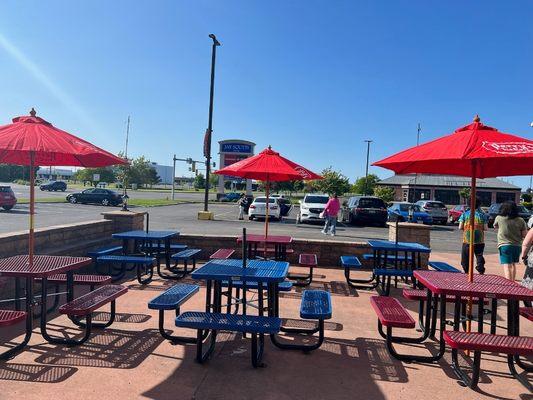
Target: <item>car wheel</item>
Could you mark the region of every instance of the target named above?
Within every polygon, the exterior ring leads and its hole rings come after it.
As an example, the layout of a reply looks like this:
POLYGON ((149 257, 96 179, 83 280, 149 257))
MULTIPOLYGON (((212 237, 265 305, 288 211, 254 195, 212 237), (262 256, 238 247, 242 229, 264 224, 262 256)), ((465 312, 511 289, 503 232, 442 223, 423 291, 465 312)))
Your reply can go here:
POLYGON ((102 198, 101 204, 104 206, 108 206, 110 204, 109 200, 104 198, 103 200, 102 198))
POLYGON ((76 204, 77 202, 77 201, 76 197, 73 196, 69 198, 68 201, 72 204, 76 204))
POLYGON ((64 192, 65 192, 66 188, 62 188, 61 191, 64 192))
POLYGON ((252 216, 251 214, 249 217, 249 220, 253 220, 254 218, 253 214, 252 216))
POLYGON ((296 224, 300 224, 301 222, 301 217, 299 213, 296 218, 296 224))
POLYGON ((7 211, 11 210, 13 207, 14 206, 3 206, 2 208, 7 211))
POLYGON ((354 221, 352 213, 350 211, 348 218, 348 223, 351 225, 355 224, 354 223, 354 221))

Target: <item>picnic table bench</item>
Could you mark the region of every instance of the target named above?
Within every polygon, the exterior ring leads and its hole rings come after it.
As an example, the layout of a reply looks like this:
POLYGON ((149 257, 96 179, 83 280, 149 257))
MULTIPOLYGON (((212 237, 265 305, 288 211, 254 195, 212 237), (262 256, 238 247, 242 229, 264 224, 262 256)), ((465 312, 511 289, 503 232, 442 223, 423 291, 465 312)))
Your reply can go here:
MULTIPOLYGON (((438 356, 425 356, 405 354, 399 354, 394 348, 393 343, 420 343, 427 339, 429 335, 429 329, 423 333, 421 337, 402 337, 393 335, 393 328, 413 329, 415 326, 415 321, 406 309, 396 298, 385 296, 371 296, 370 301, 371 305, 376 313, 378 318, 378 331, 382 337, 386 339, 386 342, 389 353, 395 358, 401 361, 433 362, 439 359, 444 352, 444 346, 442 343, 438 356), (386 334, 383 330, 383 326, 386 327, 386 334)), ((443 312, 441 309, 441 317, 443 312)))
MULTIPOLYGON (((21 322, 25 320, 27 316, 27 312, 23 311, 5 310, 0 309, 0 327, 6 327, 14 325, 21 322)), ((14 356, 25 347, 28 342, 30 338, 30 335, 26 334, 22 342, 7 350, 0 354, 0 360, 6 360, 10 359, 14 356)))
POLYGON ((121 245, 110 245, 112 246, 107 246, 94 250, 88 252, 87 255, 95 260, 96 258, 100 256, 114 254, 122 252, 123 248, 121 245))
POLYGON ((148 309, 159 310, 159 331, 163 338, 167 339, 175 343, 179 342, 186 343, 197 343, 197 338, 178 336, 167 333, 164 328, 164 312, 170 310, 174 310, 176 318, 180 313, 180 306, 182 305, 192 297, 199 291, 199 286, 194 284, 177 284, 153 299, 148 304, 148 309))
POLYGON ((41 323, 41 329, 43 337, 47 340, 53 343, 71 345, 82 344, 88 339, 91 333, 92 327, 104 328, 110 326, 115 320, 116 309, 115 300, 124 294, 129 290, 125 286, 119 285, 104 285, 59 307, 59 313, 64 314, 76 320, 78 325, 83 327, 85 332, 84 336, 80 339, 51 337, 46 330, 46 326, 41 323), (108 322, 102 323, 92 323, 92 316, 93 312, 109 303, 111 304, 111 310, 108 322), (85 323, 79 322, 79 318, 85 318, 85 323))
POLYGON ((318 264, 317 258, 316 254, 304 253, 299 255, 299 266, 308 268, 308 274, 299 274, 289 273, 287 278, 293 280, 293 285, 301 287, 308 286, 312 283, 313 277, 313 270, 318 264))
POLYGON ((229 259, 235 252, 235 250, 233 249, 228 249, 222 248, 220 249, 219 249, 212 254, 211 254, 209 258, 212 259, 229 259))
POLYGON ((514 365, 511 361, 513 357, 533 355, 533 337, 525 337, 500 335, 472 332, 471 333, 456 331, 444 331, 444 339, 449 346, 455 350, 471 350, 475 353, 472 368, 472 376, 470 377, 455 363, 451 364, 454 371, 460 376, 462 381, 469 387, 473 389, 477 387, 479 379, 481 359, 481 352, 484 351, 492 353, 502 353, 508 355, 508 364, 514 376, 531 392, 533 389, 527 378, 518 373, 514 365))
POLYGON ((158 261, 153 257, 125 255, 105 255, 97 257, 97 264, 107 264, 112 265, 117 264, 121 265, 122 274, 119 277, 115 276, 115 280, 124 276, 126 269, 126 264, 132 264, 136 271, 137 279, 140 284, 147 284, 152 280, 154 263, 158 261))
POLYGON ((307 352, 318 349, 322 345, 324 338, 324 320, 332 318, 332 307, 330 293, 323 290, 304 290, 300 306, 300 318, 307 320, 317 320, 317 326, 314 328, 296 328, 280 327, 281 332, 300 334, 311 335, 317 332, 319 333, 317 341, 313 344, 308 343, 304 344, 297 344, 280 342, 278 338, 274 336, 272 338, 273 343, 281 349, 300 350, 307 352))
POLYGON ((172 279, 176 280, 184 278, 187 274, 193 272, 196 268, 196 258, 198 254, 203 250, 200 249, 187 249, 171 255, 171 259, 174 260, 174 265, 168 269, 175 275, 166 275, 161 272, 159 265, 157 269, 158 273, 162 278, 167 279, 172 279), (179 263, 181 260, 183 263, 183 268, 179 268, 179 263), (188 269, 189 264, 192 260, 192 269, 188 269))
POLYGON ((197 362, 202 363, 209 358, 214 349, 216 341, 216 331, 223 330, 239 332, 251 334, 252 364, 254 368, 261 366, 264 346, 264 334, 273 334, 279 332, 281 325, 281 319, 277 317, 226 314, 222 313, 198 312, 185 312, 176 318, 175 323, 178 327, 197 329, 197 354, 196 358, 197 362), (203 330, 210 330, 210 344, 207 352, 203 352, 204 336, 203 330))
POLYGON ((350 274, 352 270, 360 271, 369 270, 369 269, 362 264, 357 256, 345 255, 340 257, 340 261, 341 265, 344 269, 344 274, 348 285, 354 288, 361 289, 374 289, 379 283, 374 273, 370 270, 372 274, 370 278, 366 279, 357 279, 351 278, 350 274))
POLYGON ((461 273, 463 272, 456 268, 445 262, 435 261, 429 261, 428 266, 433 269, 437 271, 446 272, 450 272, 461 273))

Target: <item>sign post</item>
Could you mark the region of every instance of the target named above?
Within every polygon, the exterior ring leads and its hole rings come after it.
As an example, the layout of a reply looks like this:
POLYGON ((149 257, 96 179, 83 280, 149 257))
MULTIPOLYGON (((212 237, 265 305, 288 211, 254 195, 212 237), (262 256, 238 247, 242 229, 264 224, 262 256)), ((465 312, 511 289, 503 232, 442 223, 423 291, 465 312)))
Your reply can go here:
MULTIPOLYGON (((219 167, 224 168, 235 163, 254 155, 255 143, 246 140, 231 139, 227 140, 219 141, 219 167)), ((251 196, 252 190, 252 181, 249 179, 245 179, 220 175, 219 180, 217 198, 220 198, 224 196, 225 186, 225 182, 230 182, 232 187, 235 183, 235 190, 239 184, 245 183, 246 187, 246 194, 251 196)))

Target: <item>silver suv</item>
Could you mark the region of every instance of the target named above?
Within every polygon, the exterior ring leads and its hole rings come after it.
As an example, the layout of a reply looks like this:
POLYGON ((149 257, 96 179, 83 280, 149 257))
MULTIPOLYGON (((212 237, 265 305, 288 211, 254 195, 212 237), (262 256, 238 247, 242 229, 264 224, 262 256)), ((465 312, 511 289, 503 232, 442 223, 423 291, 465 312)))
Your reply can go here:
POLYGON ((426 212, 431 215, 434 224, 439 224, 446 225, 448 220, 448 211, 444 203, 437 201, 425 200, 421 200, 415 203, 420 206, 422 210, 426 212))

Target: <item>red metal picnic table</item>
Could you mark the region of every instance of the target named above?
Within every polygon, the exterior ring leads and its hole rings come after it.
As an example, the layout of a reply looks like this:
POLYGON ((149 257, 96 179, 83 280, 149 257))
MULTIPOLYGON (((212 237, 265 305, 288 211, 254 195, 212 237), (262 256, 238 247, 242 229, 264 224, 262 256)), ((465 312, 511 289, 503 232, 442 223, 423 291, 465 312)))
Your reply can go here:
POLYGON ((28 342, 31 336, 33 328, 33 308, 40 303, 41 308, 40 327, 42 336, 48 341, 54 343, 65 343, 63 339, 50 337, 46 330, 47 318, 46 320, 48 287, 47 278, 60 273, 65 273, 67 277, 67 302, 72 301, 74 297, 73 272, 91 263, 93 259, 85 257, 58 256, 46 255, 35 255, 33 259, 33 265, 30 266, 28 255, 21 255, 0 259, 0 276, 8 277, 12 277, 16 279, 16 298, 20 300, 20 279, 25 278, 26 332, 24 344, 28 342), (41 295, 40 302, 36 297, 34 291, 34 279, 41 279, 41 295))
MULTIPOLYGON (((286 261, 287 255, 287 247, 293 240, 292 236, 274 235, 270 235, 266 236, 262 234, 247 234, 246 239, 248 250, 248 258, 252 259, 258 257, 261 252, 267 252, 269 245, 273 245, 274 255, 274 259, 278 261, 286 261), (265 247, 262 249, 258 247, 261 244, 265 247)), ((242 243, 243 236, 240 236, 237 240, 238 244, 242 243)))
MULTIPOLYGON (((459 273, 432 271, 415 271, 414 275, 419 283, 428 288, 429 292, 441 298, 441 307, 445 306, 444 298, 448 295, 455 296, 454 319, 454 330, 459 330, 461 303, 461 297, 471 297, 478 300, 478 332, 483 333, 483 303, 485 298, 492 299, 493 307, 498 299, 503 299, 507 301, 507 336, 519 336, 519 301, 533 301, 533 291, 515 282, 498 275, 483 275, 475 274, 472 282, 468 282, 468 275, 459 273)), ((517 356, 508 355, 508 362, 511 372, 515 375, 513 363, 517 356)), ((458 349, 452 349, 452 362, 458 366, 458 349)), ((445 323, 441 317, 440 326, 441 330, 440 334, 441 346, 443 338, 443 332, 445 328, 445 323)), ((494 319, 491 323, 495 323, 494 319)))

